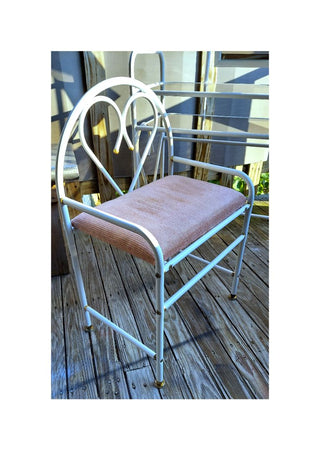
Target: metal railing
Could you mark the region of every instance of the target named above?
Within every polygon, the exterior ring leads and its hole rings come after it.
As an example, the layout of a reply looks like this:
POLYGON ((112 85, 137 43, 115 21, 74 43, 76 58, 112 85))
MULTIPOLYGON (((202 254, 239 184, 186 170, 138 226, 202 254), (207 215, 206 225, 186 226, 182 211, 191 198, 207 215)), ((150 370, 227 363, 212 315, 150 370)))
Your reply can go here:
MULTIPOLYGON (((269 148, 269 134, 261 133, 255 133, 243 131, 227 131, 207 130, 195 128, 176 128, 172 127, 173 140, 176 141, 217 144, 234 145, 246 147, 269 148), (264 142, 248 142, 247 139, 260 140, 264 142), (246 139, 242 141, 233 139, 246 139)), ((162 103, 165 97, 203 98, 206 102, 207 98, 220 99, 224 98, 228 99, 259 100, 269 100, 269 94, 264 93, 220 92, 214 92, 206 90, 209 74, 209 68, 211 57, 211 52, 208 52, 204 82, 204 91, 196 90, 185 90, 165 89, 176 84, 185 85, 185 86, 191 82, 165 82, 165 62, 163 52, 150 52, 148 53, 158 54, 160 62, 160 81, 147 85, 152 89, 154 93, 161 96, 162 103), (155 88, 160 87, 160 89, 155 88)), ((151 121, 149 121, 138 124, 134 105, 132 109, 133 140, 135 147, 138 145, 138 135, 143 131, 148 132, 152 131, 151 121)), ((132 52, 130 56, 129 69, 129 75, 135 78, 135 65, 137 52, 132 52)), ((200 114, 194 115, 203 119, 213 119, 219 117, 206 114, 204 105, 200 114)), ((139 152, 137 148, 135 152, 135 157, 134 168, 139 164, 139 152)), ((259 217, 265 219, 270 217, 266 215, 256 214, 252 214, 253 217, 259 217)), ((164 127, 159 126, 158 130, 165 138, 164 127)), ((175 115, 183 116, 186 114, 180 113, 168 113, 168 116, 175 115)), ((160 162, 158 159, 154 174, 156 174, 160 162)), ((163 168, 164 151, 163 150, 161 166, 163 168)), ((199 85, 200 88, 200 83, 192 83, 194 86, 199 85)), ((247 117, 241 117, 241 119, 250 119, 247 117)), ((233 118, 228 116, 224 117, 233 118)))

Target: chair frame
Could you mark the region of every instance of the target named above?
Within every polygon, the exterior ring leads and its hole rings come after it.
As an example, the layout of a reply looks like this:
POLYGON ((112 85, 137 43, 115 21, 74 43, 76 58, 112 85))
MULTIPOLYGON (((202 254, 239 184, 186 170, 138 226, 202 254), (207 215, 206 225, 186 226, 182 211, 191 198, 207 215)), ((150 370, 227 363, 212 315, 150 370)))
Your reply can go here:
MULTIPOLYGON (((97 318, 137 346, 156 360, 155 386, 161 389, 165 383, 163 374, 164 356, 164 321, 165 311, 174 304, 177 300, 214 267, 232 275, 233 279, 229 298, 235 299, 248 232, 254 197, 254 188, 251 179, 244 173, 234 169, 174 156, 173 135, 167 114, 160 100, 154 92, 143 83, 135 79, 127 77, 117 77, 102 81, 87 91, 74 108, 65 125, 60 139, 56 165, 56 186, 64 233, 69 252, 78 295, 84 311, 87 332, 92 329, 91 316, 97 318), (132 191, 135 187, 156 133, 159 115, 165 130, 165 139, 161 139, 161 145, 166 140, 168 148, 168 174, 173 175, 175 162, 241 177, 246 183, 248 187, 247 201, 245 205, 168 261, 164 261, 162 250, 156 238, 144 227, 117 217, 67 197, 64 188, 63 172, 64 158, 68 143, 77 123, 82 146, 119 195, 124 195, 117 184, 100 162, 89 147, 84 137, 83 126, 86 115, 91 106, 97 102, 103 101, 112 106, 116 112, 120 124, 114 152, 118 154, 122 138, 126 140, 128 146, 132 151, 134 147, 127 133, 126 126, 126 117, 129 109, 140 96, 146 98, 154 111, 154 125, 145 149, 138 164, 129 190, 132 191), (155 261, 154 268, 156 304, 156 341, 155 350, 148 347, 129 333, 88 305, 74 237, 75 230, 72 225, 68 209, 70 207, 89 214, 140 235, 147 241, 153 250, 155 261), (211 261, 207 261, 192 255, 193 251, 240 215, 244 215, 243 225, 241 234, 217 256, 211 261), (205 263, 205 267, 168 299, 164 301, 164 277, 166 272, 187 256, 199 259, 205 263), (99 94, 107 89, 121 85, 130 86, 134 91, 126 104, 122 113, 113 100, 99 94), (240 246, 234 271, 219 266, 219 262, 238 245, 240 246)), ((159 147, 158 152, 164 151, 159 147)))

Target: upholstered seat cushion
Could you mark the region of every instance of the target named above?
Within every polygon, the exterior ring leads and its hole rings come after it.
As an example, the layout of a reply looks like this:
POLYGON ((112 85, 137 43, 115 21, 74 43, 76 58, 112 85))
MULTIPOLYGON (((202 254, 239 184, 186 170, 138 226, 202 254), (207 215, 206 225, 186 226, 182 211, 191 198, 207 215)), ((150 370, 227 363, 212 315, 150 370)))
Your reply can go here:
MULTIPOLYGON (((142 226, 151 232, 160 244, 164 256, 164 260, 168 260, 180 251, 189 245, 246 203, 246 198, 240 193, 226 187, 182 176, 174 175, 161 179, 122 196, 99 205, 97 209, 142 226)), ((85 213, 81 213, 72 220, 72 226, 149 262, 154 264, 154 254, 149 244, 139 235, 85 213)))

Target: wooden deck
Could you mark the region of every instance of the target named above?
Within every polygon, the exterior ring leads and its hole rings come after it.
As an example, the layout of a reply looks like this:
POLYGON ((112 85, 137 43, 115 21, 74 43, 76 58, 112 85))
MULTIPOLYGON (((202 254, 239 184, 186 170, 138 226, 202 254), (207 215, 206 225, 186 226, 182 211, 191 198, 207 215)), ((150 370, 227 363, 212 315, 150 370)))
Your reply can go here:
MULTIPOLYGON (((154 361, 129 342, 93 318, 94 331, 90 333, 83 331, 84 320, 83 313, 76 295, 74 283, 71 275, 52 277, 52 398, 57 399, 268 399, 268 221, 253 217, 238 292, 238 300, 231 302, 228 298, 231 277, 223 272, 213 270, 207 275, 166 312, 165 325, 165 359, 164 374, 166 385, 161 391, 153 386, 155 368, 154 361)), ((79 233, 77 240, 81 267, 86 268, 84 278, 89 304, 107 316, 151 347, 155 347, 154 315, 154 290, 151 266, 101 242, 79 233)), ((201 262, 188 258, 166 274, 166 296, 171 295, 203 266, 201 262)), ((211 260, 218 251, 230 243, 235 232, 239 231, 240 223, 238 219, 194 253, 211 260)), ((234 262, 234 253, 230 253, 221 264, 227 267, 234 262)), ((268 214, 267 206, 255 206, 254 212, 268 214)))

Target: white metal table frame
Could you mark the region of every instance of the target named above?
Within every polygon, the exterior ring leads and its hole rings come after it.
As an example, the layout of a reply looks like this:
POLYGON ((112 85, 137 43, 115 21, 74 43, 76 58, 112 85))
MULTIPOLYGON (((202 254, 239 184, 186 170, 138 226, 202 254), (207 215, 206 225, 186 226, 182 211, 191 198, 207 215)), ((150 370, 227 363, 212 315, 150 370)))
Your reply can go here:
POLYGON ((164 385, 163 367, 164 339, 164 321, 165 311, 169 308, 187 291, 207 273, 214 268, 231 274, 233 278, 230 294, 231 299, 236 298, 241 267, 253 204, 254 196, 254 189, 251 179, 243 172, 233 169, 182 158, 174 155, 173 136, 168 116, 161 102, 155 93, 140 81, 126 77, 118 77, 102 81, 90 89, 80 100, 71 113, 66 123, 60 139, 56 167, 56 180, 57 192, 65 237, 69 248, 72 266, 77 290, 84 312, 87 331, 92 329, 91 316, 97 318, 144 351, 156 361, 155 386, 161 389, 164 385), (164 260, 162 250, 156 238, 144 227, 117 217, 67 197, 64 188, 63 172, 64 158, 69 138, 78 123, 80 138, 84 149, 119 195, 124 195, 120 188, 93 153, 86 142, 83 129, 85 117, 90 107, 97 102, 102 101, 113 107, 119 119, 119 131, 114 152, 117 153, 122 139, 125 139, 129 148, 133 149, 133 145, 127 133, 126 126, 126 116, 131 105, 139 96, 147 99, 152 107, 154 114, 154 124, 149 140, 138 165, 136 173, 131 183, 130 190, 134 189, 138 177, 155 135, 158 116, 161 117, 168 148, 168 158, 169 174, 174 174, 174 163, 181 163, 195 167, 199 167, 241 177, 246 183, 248 187, 248 195, 246 204, 199 239, 168 261, 164 260), (154 267, 156 302, 155 308, 156 314, 156 340, 155 349, 150 348, 93 308, 88 305, 75 242, 75 230, 72 225, 68 210, 71 207, 138 234, 146 240, 153 250, 155 262, 154 267), (193 251, 236 218, 244 213, 242 232, 229 246, 210 262, 192 255, 193 251), (205 267, 168 299, 164 301, 164 277, 166 272, 187 256, 199 259, 205 263, 205 267), (114 102, 109 98, 99 94, 113 86, 128 85, 136 89, 133 95, 127 102, 122 113, 114 102), (234 271, 229 270, 219 266, 219 262, 238 245, 240 246, 234 271))
MULTIPOLYGON (((203 91, 197 90, 185 90, 181 89, 177 90, 170 89, 170 86, 177 84, 184 85, 189 85, 192 83, 179 81, 169 82, 165 82, 165 60, 163 52, 159 51, 155 52, 148 52, 143 54, 157 54, 159 58, 159 81, 153 83, 148 85, 160 97, 163 105, 166 97, 176 97, 199 98, 204 100, 202 104, 201 113, 192 116, 202 118, 202 125, 205 119, 214 119, 216 116, 206 114, 206 102, 208 98, 219 99, 219 98, 261 100, 268 100, 270 95, 263 93, 219 92, 207 90, 212 52, 207 52, 206 66, 203 87, 203 91)), ((174 141, 234 145, 246 147, 269 148, 269 134, 262 133, 220 131, 214 131, 206 130, 202 127, 202 129, 186 128, 172 128, 173 138, 174 141), (259 142, 248 142, 247 139, 262 140, 259 142), (246 139, 246 141, 230 140, 231 139, 246 139)), ((139 134, 143 131, 150 131, 152 124, 152 120, 139 124, 137 123, 136 110, 133 103, 132 112, 134 156, 133 162, 135 170, 140 159, 138 141, 139 134)), ((129 65, 129 76, 135 79, 136 59, 140 52, 130 52, 129 65)), ((155 178, 160 163, 160 170, 162 175, 164 168, 164 162, 160 155, 153 174, 155 178)), ((256 214, 252 213, 251 217, 257 217, 263 219, 269 219, 269 215, 256 214)), ((168 113, 169 118, 173 115, 184 116, 184 113, 168 113)), ((192 82, 193 85, 198 84, 200 89, 201 83, 192 82)), ((164 131, 164 128, 159 127, 157 131, 164 131)), ((164 151, 160 154, 164 156, 164 151)))

